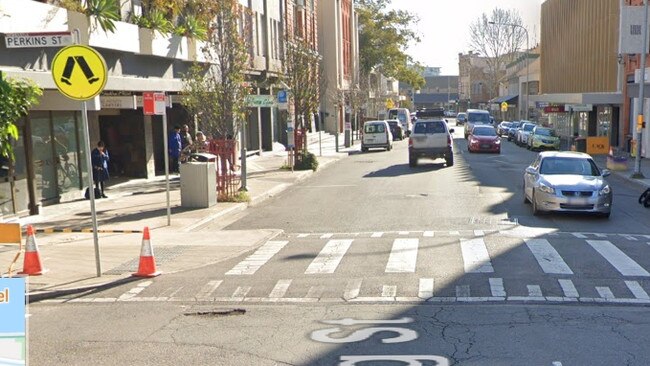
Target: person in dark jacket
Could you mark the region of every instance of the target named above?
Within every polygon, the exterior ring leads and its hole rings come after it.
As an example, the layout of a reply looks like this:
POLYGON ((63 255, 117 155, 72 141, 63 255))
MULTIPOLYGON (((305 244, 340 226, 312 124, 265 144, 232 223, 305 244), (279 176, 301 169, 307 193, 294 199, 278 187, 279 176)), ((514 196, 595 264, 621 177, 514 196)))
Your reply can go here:
POLYGON ((180 130, 181 130, 179 126, 175 126, 174 131, 170 134, 168 144, 168 153, 170 157, 170 165, 171 163, 170 171, 174 173, 179 173, 180 168, 179 165, 179 160, 181 155, 182 147, 182 140, 180 134, 180 130))
POLYGON ((104 192, 105 186, 105 181, 109 180, 109 175, 108 164, 110 160, 108 151, 106 150, 104 141, 99 141, 96 148, 92 151, 91 155, 93 171, 93 179, 100 196, 103 198, 107 198, 104 192))

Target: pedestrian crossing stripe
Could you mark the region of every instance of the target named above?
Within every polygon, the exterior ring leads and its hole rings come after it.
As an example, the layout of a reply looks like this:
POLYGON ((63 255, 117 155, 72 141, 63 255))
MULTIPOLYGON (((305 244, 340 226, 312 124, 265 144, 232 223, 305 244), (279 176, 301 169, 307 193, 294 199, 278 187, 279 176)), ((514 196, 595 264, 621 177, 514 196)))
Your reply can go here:
POLYGON ((650 240, 650 235, 638 234, 604 233, 566 232, 556 231, 552 229, 518 228, 499 230, 492 229, 476 230, 452 230, 448 231, 442 230, 410 231, 363 232, 320 233, 312 233, 286 234, 287 238, 309 239, 320 238, 318 239, 347 238, 353 237, 358 238, 383 238, 391 236, 404 236, 408 235, 416 237, 436 237, 440 236, 445 237, 484 237, 497 235, 509 237, 526 238, 538 238, 544 236, 555 238, 566 236, 576 239, 608 239, 617 240, 621 238, 630 241, 650 240))

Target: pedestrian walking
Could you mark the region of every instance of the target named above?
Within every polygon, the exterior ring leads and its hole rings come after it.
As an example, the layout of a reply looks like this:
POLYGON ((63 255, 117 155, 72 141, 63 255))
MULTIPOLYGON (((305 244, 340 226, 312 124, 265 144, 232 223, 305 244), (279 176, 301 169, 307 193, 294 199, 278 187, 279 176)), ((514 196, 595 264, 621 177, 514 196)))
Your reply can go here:
POLYGON ((93 179, 96 186, 95 191, 95 195, 104 198, 108 198, 105 194, 105 183, 109 178, 108 164, 110 160, 108 151, 105 147, 105 143, 103 141, 99 141, 96 148, 91 152, 91 156, 93 171, 93 179))
POLYGON ((182 139, 180 133, 181 129, 179 126, 175 126, 172 132, 169 137, 168 146, 168 152, 170 159, 170 171, 173 173, 179 173, 180 169, 179 162, 181 156, 182 146, 182 139))

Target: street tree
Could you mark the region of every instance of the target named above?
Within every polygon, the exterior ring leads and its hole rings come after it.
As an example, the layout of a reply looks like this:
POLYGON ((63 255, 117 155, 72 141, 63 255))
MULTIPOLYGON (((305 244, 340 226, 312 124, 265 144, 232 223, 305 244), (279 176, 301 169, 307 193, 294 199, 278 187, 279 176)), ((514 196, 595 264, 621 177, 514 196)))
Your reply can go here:
POLYGON ((517 10, 507 10, 499 8, 494 8, 490 14, 484 13, 470 25, 470 48, 484 58, 487 65, 487 77, 486 84, 490 99, 498 95, 499 84, 505 78, 506 70, 506 65, 515 60, 518 56, 518 52, 525 43, 526 39, 525 31, 522 28, 522 19, 517 10))
POLYGON ((13 162, 15 158, 13 148, 12 141, 16 141, 19 137, 19 132, 16 123, 20 118, 26 115, 31 107, 38 104, 42 91, 36 84, 29 80, 9 79, 11 78, 4 79, 0 76, 0 156, 5 158, 13 162))
POLYGON ((209 24, 206 44, 202 51, 206 59, 206 63, 195 63, 183 79, 183 103, 191 114, 197 118, 198 124, 203 131, 220 138, 235 137, 245 120, 247 111, 246 97, 249 93, 249 89, 245 84, 245 73, 249 66, 249 56, 246 42, 249 38, 250 29, 240 26, 244 10, 237 0, 205 0, 200 4, 199 13, 206 19, 211 19, 209 24))
POLYGON ((388 10, 391 0, 358 0, 356 9, 359 16, 359 39, 360 71, 363 78, 368 76, 371 72, 376 71, 388 77, 393 77, 418 89, 424 85, 424 78, 414 69, 409 66, 417 63, 406 53, 406 49, 411 43, 420 41, 419 37, 411 27, 419 21, 415 15, 403 10, 388 10))
POLYGON ((313 49, 310 42, 307 39, 295 38, 286 43, 285 53, 283 65, 285 69, 284 76, 284 80, 291 91, 291 97, 295 113, 300 127, 304 127, 305 122, 309 120, 309 116, 317 112, 320 104, 320 90, 322 90, 322 67, 321 58, 317 51, 313 49))

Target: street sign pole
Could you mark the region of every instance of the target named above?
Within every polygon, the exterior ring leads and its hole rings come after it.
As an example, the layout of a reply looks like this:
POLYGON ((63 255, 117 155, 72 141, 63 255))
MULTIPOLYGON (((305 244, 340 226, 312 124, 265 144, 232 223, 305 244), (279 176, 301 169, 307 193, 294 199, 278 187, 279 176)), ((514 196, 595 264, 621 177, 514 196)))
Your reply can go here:
POLYGON ((632 175, 633 178, 643 179, 644 177, 641 171, 641 154, 642 150, 641 143, 643 122, 645 121, 644 100, 645 79, 648 35, 648 0, 644 0, 644 21, 642 29, 643 29, 643 48, 641 56, 639 91, 639 106, 637 119, 642 123, 637 123, 635 137, 636 135, 636 154, 635 158, 634 171, 632 175))
POLYGON ((102 273, 101 266, 101 262, 98 237, 98 225, 97 223, 93 173, 93 167, 92 163, 90 138, 89 131, 87 113, 88 115, 87 106, 87 101, 82 101, 82 121, 84 136, 84 141, 86 153, 86 164, 88 171, 88 175, 87 179, 91 210, 93 237, 95 251, 96 267, 97 277, 101 277, 102 273))
POLYGON ((167 225, 171 227, 171 217, 170 194, 169 166, 169 145, 168 141, 169 137, 168 135, 167 120, 166 109, 162 116, 163 129, 164 139, 164 149, 165 153, 164 156, 166 183, 166 193, 167 215, 167 225))

